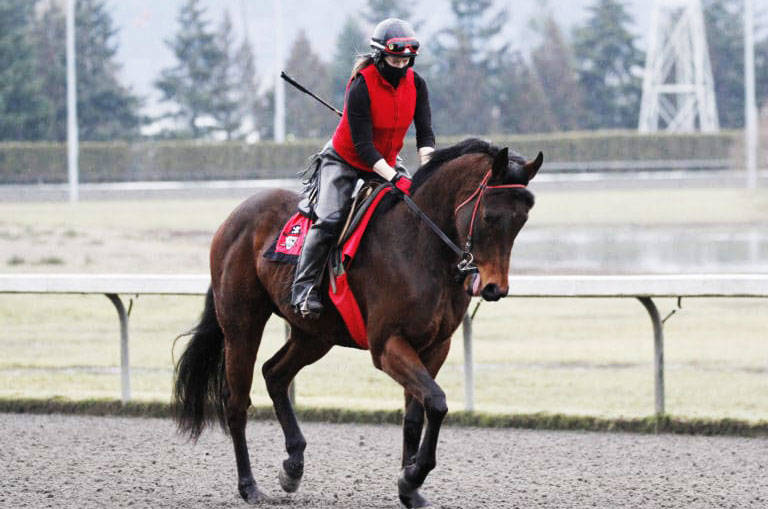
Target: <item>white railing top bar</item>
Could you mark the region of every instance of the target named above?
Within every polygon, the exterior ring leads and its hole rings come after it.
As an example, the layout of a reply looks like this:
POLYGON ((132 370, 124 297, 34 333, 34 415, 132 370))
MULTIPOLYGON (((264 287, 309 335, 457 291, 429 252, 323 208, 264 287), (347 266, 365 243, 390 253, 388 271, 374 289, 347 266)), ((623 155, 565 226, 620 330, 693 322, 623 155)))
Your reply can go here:
POLYGON ((564 275, 509 276, 509 296, 516 297, 703 297, 768 297, 768 274, 687 274, 683 275, 564 275))
MULTIPOLYGON (((644 296, 653 297, 768 297, 768 274, 687 274, 685 275, 549 275, 509 276, 509 297, 632 297, 644 296)), ((209 276, 204 274, 174 275, 140 274, 0 274, 0 293, 48 293, 77 294, 98 293, 131 294, 199 295, 206 293, 210 280, 209 276)))
POLYGON ((46 293, 79 294, 99 293, 110 294, 148 294, 171 295, 196 295, 205 294, 210 283, 210 276, 200 274, 180 275, 138 274, 0 274, 0 293, 46 293))

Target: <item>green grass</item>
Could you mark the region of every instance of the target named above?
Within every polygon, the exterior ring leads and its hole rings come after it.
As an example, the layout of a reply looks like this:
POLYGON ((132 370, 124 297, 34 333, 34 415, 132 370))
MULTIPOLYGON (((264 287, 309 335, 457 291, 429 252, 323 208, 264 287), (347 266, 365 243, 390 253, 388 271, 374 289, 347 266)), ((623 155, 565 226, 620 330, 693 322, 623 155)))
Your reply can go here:
MULTIPOLYGON (((633 299, 507 299, 499 303, 483 304, 474 324, 476 410, 491 415, 585 415, 603 419, 641 419, 653 413, 652 327, 644 309, 633 299)), ((236 204, 235 200, 157 200, 67 203, 0 203, 0 258, 4 272, 67 272, 206 273, 210 235, 236 204), (41 265, 29 260, 60 259, 60 265, 41 265)), ((115 399, 120 393, 118 322, 113 306, 103 296, 56 296, 0 295, 0 398, 115 399)), ((682 309, 666 323, 666 352, 667 412, 688 419, 738 419, 755 423, 768 417, 768 349, 765 344, 768 301, 731 299, 685 300, 682 309)), ((540 192, 528 228, 562 226, 573 224, 662 226, 669 224, 725 225, 736 224, 762 225, 768 223, 768 191, 749 193, 738 189, 631 191, 540 192)), ((202 297, 141 297, 134 304, 131 322, 132 395, 140 401, 169 402, 172 377, 172 343, 175 336, 193 326, 202 309, 202 297)), ((372 366, 368 352, 337 348, 298 375, 297 398, 306 407, 385 411, 401 407, 402 389, 372 366)), ((438 380, 446 391, 452 412, 464 408, 461 330, 438 380)), ((252 396, 255 405, 270 405, 258 367, 283 344, 283 323, 275 318, 269 322, 259 355, 252 396)), ((675 307, 674 300, 658 301, 662 316, 675 307)), ((183 339, 177 343, 176 356, 184 345, 183 339)))
MULTIPOLYGON (((540 412, 613 418, 640 418, 653 413, 652 330, 641 304, 629 299, 508 299, 497 304, 483 304, 473 325, 477 411, 493 414, 534 414, 540 412)), ((120 395, 119 333, 116 315, 108 299, 97 296, 52 296, 0 295, 0 320, 5 325, 0 345, 0 397, 114 398, 120 395)), ((765 389, 768 357, 763 339, 767 301, 753 300, 698 299, 683 302, 685 307, 666 324, 667 413, 690 418, 732 418, 755 422, 768 416, 768 393, 765 389)), ((168 401, 171 393, 173 338, 192 325, 202 309, 202 298, 142 296, 135 302, 131 320, 132 395, 140 401, 168 401)), ((398 385, 372 366, 368 352, 338 348, 299 374, 296 397, 303 406, 379 410, 399 408, 403 394, 398 385)), ((463 358, 460 331, 438 380, 447 393, 451 410, 464 408, 463 358)), ((282 345, 284 329, 281 320, 270 320, 260 351, 252 394, 254 405, 270 404, 258 367, 282 345)), ((673 308, 673 300, 659 300, 661 310, 673 308)), ((185 344, 184 338, 176 344, 176 358, 185 344)))

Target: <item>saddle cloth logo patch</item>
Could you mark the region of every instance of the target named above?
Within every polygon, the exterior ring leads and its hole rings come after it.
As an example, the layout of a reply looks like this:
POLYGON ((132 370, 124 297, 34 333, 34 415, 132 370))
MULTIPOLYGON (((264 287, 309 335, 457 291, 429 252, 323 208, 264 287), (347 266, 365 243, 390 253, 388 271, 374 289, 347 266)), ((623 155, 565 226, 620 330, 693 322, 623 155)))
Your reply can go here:
POLYGON ((305 238, 312 224, 311 220, 305 216, 297 212, 289 220, 283 228, 269 251, 265 256, 274 260, 295 263, 300 255, 305 238))
POLYGON ((302 230, 302 224, 296 224, 291 227, 287 235, 285 235, 283 244, 278 247, 283 248, 285 252, 289 252, 296 244, 299 240, 303 240, 302 233, 306 233, 306 229, 302 230))

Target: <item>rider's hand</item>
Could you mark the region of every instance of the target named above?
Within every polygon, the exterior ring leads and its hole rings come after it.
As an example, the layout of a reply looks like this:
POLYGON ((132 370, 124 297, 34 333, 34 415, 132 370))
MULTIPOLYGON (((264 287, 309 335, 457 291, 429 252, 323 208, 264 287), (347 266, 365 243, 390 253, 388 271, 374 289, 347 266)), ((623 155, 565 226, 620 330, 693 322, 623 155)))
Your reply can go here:
POLYGON ((402 173, 399 172, 394 175, 390 181, 397 190, 404 194, 410 196, 410 190, 412 182, 409 177, 402 173))
POLYGON ((420 158, 420 163, 422 166, 428 163, 432 157, 434 151, 434 147, 425 146, 418 149, 418 153, 420 158))

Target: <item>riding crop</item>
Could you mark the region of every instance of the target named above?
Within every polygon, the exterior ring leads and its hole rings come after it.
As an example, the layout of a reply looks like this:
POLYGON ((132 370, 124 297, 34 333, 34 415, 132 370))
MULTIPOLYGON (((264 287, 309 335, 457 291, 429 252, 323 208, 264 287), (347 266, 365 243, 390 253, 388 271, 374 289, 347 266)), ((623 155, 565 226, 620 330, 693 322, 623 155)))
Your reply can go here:
POLYGON ((335 112, 340 117, 344 114, 340 111, 324 100, 303 86, 297 82, 283 71, 282 70, 280 77, 299 90, 307 94, 315 99, 328 108, 335 112))

